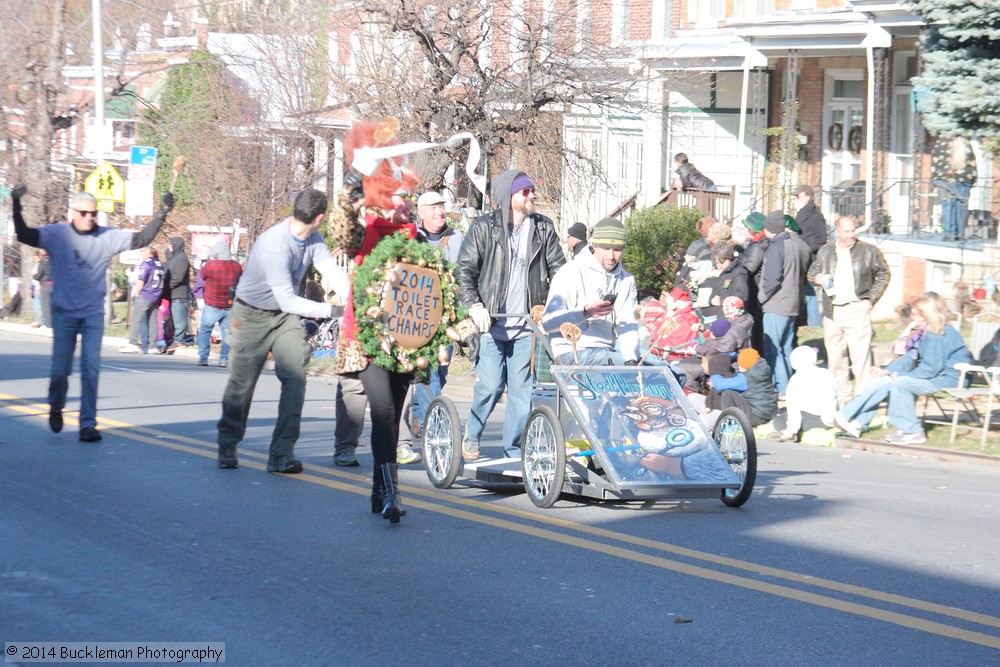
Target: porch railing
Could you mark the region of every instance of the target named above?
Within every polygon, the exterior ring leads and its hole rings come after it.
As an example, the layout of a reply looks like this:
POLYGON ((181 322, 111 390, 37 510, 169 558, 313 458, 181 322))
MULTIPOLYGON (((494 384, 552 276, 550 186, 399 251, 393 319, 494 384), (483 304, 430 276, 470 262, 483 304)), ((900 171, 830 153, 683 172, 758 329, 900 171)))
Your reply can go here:
POLYGON ((656 205, 669 205, 681 207, 689 207, 698 209, 707 217, 712 217, 721 222, 731 223, 733 216, 733 205, 734 195, 732 191, 720 190, 702 190, 691 189, 687 190, 672 190, 665 192, 656 205))
POLYGON ((607 217, 616 218, 624 218, 635 209, 640 192, 637 191, 609 213, 607 217))
MULTIPOLYGON (((881 190, 873 193, 872 200, 873 217, 869 231, 879 234, 889 234, 917 238, 943 234, 942 217, 942 204, 950 195, 929 179, 885 179, 881 190)), ((1000 218, 1000 188, 989 185, 974 185, 969 196, 960 202, 967 211, 964 238, 996 239, 998 222, 1000 218)), ((867 210, 864 181, 852 181, 817 192, 817 202, 828 218, 828 222, 833 226, 836 216, 849 215, 865 225, 867 210)))

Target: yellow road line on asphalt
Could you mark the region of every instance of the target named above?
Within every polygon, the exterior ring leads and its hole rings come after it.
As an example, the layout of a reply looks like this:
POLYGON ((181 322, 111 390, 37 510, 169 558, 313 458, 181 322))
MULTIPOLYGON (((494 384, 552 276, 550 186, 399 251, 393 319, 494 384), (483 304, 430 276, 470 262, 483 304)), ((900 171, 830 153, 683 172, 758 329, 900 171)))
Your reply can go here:
MULTIPOLYGON (((491 506, 440 491, 402 485, 409 506, 631 561, 675 572, 886 622, 913 629, 984 646, 1000 649, 1000 637, 785 586, 765 582, 582 538, 480 513, 485 511, 543 524, 567 530, 781 579, 950 617, 1000 629, 1000 618, 844 583, 823 579, 599 528, 511 508, 491 506), (428 497, 432 501, 416 500, 414 496, 428 497), (475 512, 452 505, 474 508, 475 512)), ((98 423, 106 428, 105 433, 208 458, 216 457, 216 444, 100 417, 98 423)), ((310 471, 314 466, 307 466, 306 471, 289 478, 359 495, 368 495, 370 478, 358 474, 320 468, 323 477, 310 471), (333 480, 330 476, 350 480, 345 482, 333 480)), ((0 392, 0 405, 27 415, 48 416, 48 406, 31 402, 0 392)), ((240 453, 242 467, 266 471, 266 454, 246 451, 240 453), (247 461, 247 457, 263 461, 247 461)), ((77 423, 70 413, 63 413, 66 423, 77 423)))

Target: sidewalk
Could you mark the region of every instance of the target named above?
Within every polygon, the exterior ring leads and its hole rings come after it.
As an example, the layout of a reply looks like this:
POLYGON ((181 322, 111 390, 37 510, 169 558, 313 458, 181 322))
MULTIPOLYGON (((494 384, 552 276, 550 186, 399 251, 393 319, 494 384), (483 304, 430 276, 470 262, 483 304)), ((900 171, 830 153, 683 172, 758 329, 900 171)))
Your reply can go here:
MULTIPOLYGON (((52 331, 48 328, 33 328, 27 324, 4 322, 0 322, 0 330, 52 339, 52 331)), ((124 357, 136 356, 135 354, 119 353, 117 349, 130 343, 127 338, 112 337, 105 335, 102 340, 102 358, 107 359, 107 355, 111 354, 124 357)), ((197 346, 179 347, 169 351, 166 356, 189 358, 196 361, 198 357, 197 346)), ((210 357, 210 363, 217 363, 217 360, 213 361, 210 357)))
MULTIPOLYGON (((953 461, 975 463, 983 465, 1000 466, 1000 456, 989 455, 920 445, 892 445, 878 440, 854 439, 839 437, 836 441, 836 447, 846 449, 909 456, 916 458, 944 461, 953 461)), ((452 398, 461 401, 472 400, 474 382, 472 373, 464 374, 450 374, 443 393, 452 398)), ((7 331, 41 337, 52 338, 51 329, 35 329, 26 324, 0 322, 0 331, 7 331)), ((124 357, 134 356, 129 354, 118 353, 117 349, 128 343, 127 339, 105 336, 103 340, 103 355, 111 354, 124 357)), ((192 365, 197 361, 197 347, 175 348, 168 356, 189 360, 192 365)), ((876 363, 882 363, 891 356, 891 343, 874 343, 873 352, 876 363)), ((923 401, 917 401, 918 415, 923 408, 923 401)), ((216 364, 215 360, 210 358, 210 364, 216 364)), ((758 451, 764 443, 770 441, 761 441, 758 451)))

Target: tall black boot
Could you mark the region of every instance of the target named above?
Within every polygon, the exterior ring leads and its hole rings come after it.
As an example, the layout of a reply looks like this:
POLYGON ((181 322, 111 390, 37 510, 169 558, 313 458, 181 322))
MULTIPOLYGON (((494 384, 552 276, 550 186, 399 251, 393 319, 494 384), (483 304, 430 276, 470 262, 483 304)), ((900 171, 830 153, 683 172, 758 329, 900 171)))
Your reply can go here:
POLYGON ((401 499, 399 493, 398 486, 397 465, 392 463, 384 463, 380 465, 384 491, 382 498, 382 508, 381 513, 383 518, 388 520, 393 524, 398 524, 401 518, 405 513, 401 506, 401 499))
POLYGON ((377 514, 381 513, 383 508, 383 501, 384 489, 383 476, 381 466, 376 466, 373 473, 373 479, 371 495, 371 509, 372 513, 377 514))

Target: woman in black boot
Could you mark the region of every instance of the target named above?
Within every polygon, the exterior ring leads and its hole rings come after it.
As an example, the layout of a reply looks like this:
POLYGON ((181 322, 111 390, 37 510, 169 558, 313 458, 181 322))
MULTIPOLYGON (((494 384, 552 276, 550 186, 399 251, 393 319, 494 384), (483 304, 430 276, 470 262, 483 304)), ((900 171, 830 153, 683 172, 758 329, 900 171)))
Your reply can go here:
MULTIPOLYGON (((441 249, 417 241, 417 227, 410 219, 411 206, 406 200, 407 193, 413 193, 419 180, 398 157, 392 169, 384 159, 371 175, 363 175, 353 169, 345 175, 344 186, 328 210, 328 241, 354 259, 353 279, 344 303, 344 313, 337 344, 336 361, 337 373, 358 373, 370 406, 374 465, 371 508, 395 525, 404 513, 400 500, 396 463, 400 419, 409 385, 416 372, 425 378, 448 359, 447 346, 460 339, 459 329, 464 312, 459 301, 459 287, 441 249)), ((345 163, 354 165, 354 151, 363 147, 390 145, 399 125, 388 119, 377 125, 369 122, 356 123, 344 139, 345 163)))
POLYGON ((359 375, 369 401, 372 424, 372 446, 374 465, 372 496, 372 511, 379 513, 392 523, 399 523, 400 517, 405 513, 402 509, 398 489, 396 457, 400 417, 412 374, 393 372, 370 363, 359 375))

